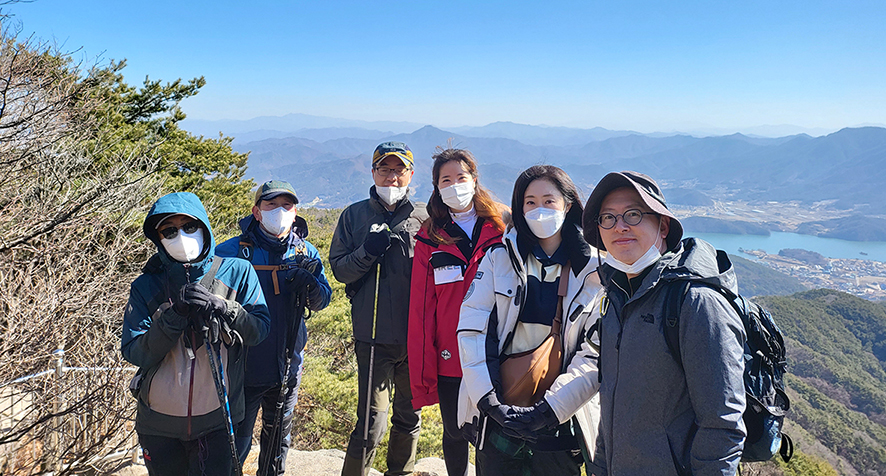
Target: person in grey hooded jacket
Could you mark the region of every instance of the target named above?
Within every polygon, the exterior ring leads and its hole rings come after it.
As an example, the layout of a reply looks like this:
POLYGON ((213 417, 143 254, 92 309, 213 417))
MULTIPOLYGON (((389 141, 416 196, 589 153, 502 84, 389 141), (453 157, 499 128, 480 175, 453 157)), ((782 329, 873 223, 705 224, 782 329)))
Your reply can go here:
POLYGON ((607 252, 599 273, 607 292, 601 306, 600 396, 601 425, 592 472, 598 476, 682 475, 709 476, 732 476, 737 472, 746 433, 742 417, 745 406, 743 349, 745 338, 743 323, 724 296, 709 285, 724 287, 737 293, 737 282, 730 262, 718 260, 714 248, 706 242, 690 238, 682 241, 682 225, 668 209, 657 183, 648 176, 632 171, 605 175, 590 196, 583 217, 583 231, 588 242, 607 252), (680 356, 672 356, 663 333, 666 320, 665 301, 669 282, 689 279, 692 283, 679 312, 680 356))

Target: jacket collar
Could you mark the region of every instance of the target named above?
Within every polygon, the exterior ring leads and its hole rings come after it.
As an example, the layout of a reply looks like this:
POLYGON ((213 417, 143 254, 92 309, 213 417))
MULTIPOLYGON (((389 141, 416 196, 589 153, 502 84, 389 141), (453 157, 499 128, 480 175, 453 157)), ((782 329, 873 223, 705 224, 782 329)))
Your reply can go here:
MULTIPOLYGON (((562 242, 561 246, 566 246, 571 268, 574 276, 578 276, 587 265, 592 256, 596 255, 595 251, 584 239, 578 225, 565 222, 561 231, 562 242)), ((508 231, 505 238, 513 243, 514 247, 518 250, 521 259, 524 263, 535 244, 529 240, 524 239, 518 235, 515 228, 511 227, 508 231)))
MULTIPOLYGON (((737 282, 733 267, 725 252, 717 250, 709 243, 695 238, 685 238, 676 249, 665 252, 659 260, 651 266, 651 270, 633 296, 631 300, 638 298, 657 285, 660 280, 669 281, 686 280, 706 283, 725 288, 737 294, 737 282)), ((601 281, 609 288, 615 273, 621 273, 605 263, 600 269, 601 281)))

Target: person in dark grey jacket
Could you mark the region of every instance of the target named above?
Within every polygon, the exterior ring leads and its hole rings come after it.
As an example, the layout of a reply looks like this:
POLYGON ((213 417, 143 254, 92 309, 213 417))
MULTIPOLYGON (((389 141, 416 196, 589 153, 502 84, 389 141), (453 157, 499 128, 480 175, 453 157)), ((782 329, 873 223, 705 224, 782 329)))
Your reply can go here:
POLYGON ((378 445, 387 429, 387 413, 393 391, 392 428, 388 446, 386 475, 412 475, 420 427, 420 411, 413 410, 407 359, 407 329, 412 261, 415 239, 421 224, 428 216, 424 204, 412 202, 408 197, 408 187, 413 174, 414 155, 402 142, 384 142, 377 147, 372 157, 372 175, 375 185, 370 188, 370 198, 350 205, 341 214, 330 245, 330 266, 336 279, 346 284, 346 292, 351 300, 353 328, 358 369, 358 397, 357 422, 351 435, 342 471, 343 476, 368 474, 378 445), (375 346, 371 386, 369 382, 371 350, 375 346), (369 438, 363 441, 367 416, 369 421, 369 438), (370 399, 370 415, 366 415, 366 398, 370 399))
POLYGON ((626 476, 655 475, 733 476, 737 471, 746 433, 742 417, 745 406, 742 357, 745 338, 743 323, 724 296, 704 283, 725 287, 737 293, 736 277, 729 260, 719 261, 712 245, 693 238, 682 240, 682 225, 668 209, 657 183, 648 176, 631 171, 605 175, 590 196, 583 217, 583 231, 588 242, 607 252, 599 273, 607 292, 601 307, 600 395, 602 424, 592 469, 594 475, 626 476), (679 312, 680 356, 672 356, 664 336, 666 291, 670 281, 689 280, 693 282, 679 312))

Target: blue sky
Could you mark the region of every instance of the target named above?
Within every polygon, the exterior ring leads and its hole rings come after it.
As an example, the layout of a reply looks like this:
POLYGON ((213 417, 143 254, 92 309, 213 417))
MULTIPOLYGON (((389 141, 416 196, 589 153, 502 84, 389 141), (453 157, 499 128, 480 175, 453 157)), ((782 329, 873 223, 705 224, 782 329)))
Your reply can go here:
POLYGON ((644 132, 713 128, 740 130, 751 126, 787 124, 832 130, 865 124, 886 124, 886 1, 826 1, 664 2, 642 1, 347 2, 109 1, 38 0, 1 7, 22 25, 22 34, 53 40, 88 61, 126 58, 129 66, 123 71, 130 85, 141 83, 146 75, 163 80, 204 76, 208 83, 197 96, 182 103, 187 116, 197 119, 246 119, 259 116, 297 113, 365 120, 407 121, 438 126, 481 125, 495 121, 632 130, 644 132))

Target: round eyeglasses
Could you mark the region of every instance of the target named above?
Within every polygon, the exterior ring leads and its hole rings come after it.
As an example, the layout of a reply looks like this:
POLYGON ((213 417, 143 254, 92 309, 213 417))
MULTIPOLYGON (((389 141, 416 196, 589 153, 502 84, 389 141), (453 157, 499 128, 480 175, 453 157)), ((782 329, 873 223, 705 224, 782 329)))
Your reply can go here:
POLYGON ((644 212, 638 209, 630 209, 621 214, 603 213, 598 216, 596 221, 601 228, 606 229, 611 229, 616 226, 618 218, 621 217, 624 223, 629 226, 634 226, 640 224, 644 215, 657 215, 656 213, 650 212, 644 212))

